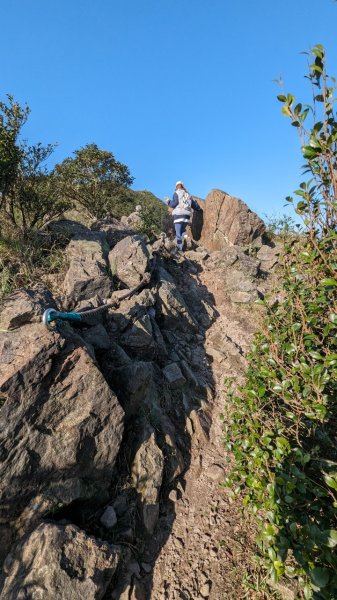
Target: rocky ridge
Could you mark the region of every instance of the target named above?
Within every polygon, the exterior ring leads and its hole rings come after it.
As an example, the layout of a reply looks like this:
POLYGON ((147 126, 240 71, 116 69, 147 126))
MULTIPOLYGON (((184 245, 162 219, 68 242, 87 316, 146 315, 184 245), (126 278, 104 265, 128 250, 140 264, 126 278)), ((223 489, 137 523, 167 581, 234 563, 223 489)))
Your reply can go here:
MULTIPOLYGON (((48 600, 75 599, 148 599, 159 600, 240 598, 240 587, 248 537, 226 491, 220 485, 228 467, 222 441, 220 418, 225 399, 224 376, 231 376, 240 382, 246 367, 245 354, 260 317, 255 301, 269 290, 271 270, 276 266, 280 249, 262 243, 262 226, 240 200, 240 220, 249 224, 236 239, 221 237, 221 248, 212 251, 213 233, 203 245, 192 239, 184 255, 172 257, 172 241, 163 235, 153 244, 130 229, 133 220, 97 222, 90 230, 79 224, 63 221, 52 228, 72 234, 67 250, 69 265, 60 294, 54 298, 44 285, 18 290, 3 302, 0 313, 0 402, 0 529, 2 533, 0 599, 30 598, 48 600), (59 324, 56 331, 48 331, 40 321, 46 307, 81 310, 101 306, 110 298, 117 302, 117 309, 98 313, 73 327, 68 323, 59 324), (124 300, 126 290, 137 287, 138 292, 124 300)), ((233 201, 233 217, 229 218, 227 197, 226 218, 233 232, 238 203, 233 201)))

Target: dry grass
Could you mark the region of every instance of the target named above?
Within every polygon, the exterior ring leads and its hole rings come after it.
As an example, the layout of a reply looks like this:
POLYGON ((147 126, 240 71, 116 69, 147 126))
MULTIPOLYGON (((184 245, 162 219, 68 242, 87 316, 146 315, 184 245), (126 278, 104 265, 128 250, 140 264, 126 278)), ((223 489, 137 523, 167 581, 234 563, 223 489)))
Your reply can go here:
POLYGON ((62 280, 66 266, 66 260, 64 252, 64 248, 68 240, 61 238, 56 241, 52 239, 49 234, 35 232, 24 238, 18 234, 14 234, 0 237, 0 300, 11 293, 14 289, 22 287, 31 286, 38 282, 42 282, 48 286, 53 292, 59 289, 59 284, 62 280))

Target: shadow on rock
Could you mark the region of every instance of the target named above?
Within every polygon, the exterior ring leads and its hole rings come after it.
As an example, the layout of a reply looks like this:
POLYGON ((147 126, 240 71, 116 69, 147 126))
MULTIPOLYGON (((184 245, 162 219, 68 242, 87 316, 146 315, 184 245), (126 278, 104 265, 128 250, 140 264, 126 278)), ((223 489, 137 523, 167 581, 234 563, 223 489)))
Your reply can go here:
POLYGON ((175 502, 184 490, 186 473, 190 467, 192 443, 207 439, 211 422, 211 404, 214 388, 214 383, 210 361, 204 349, 205 332, 218 316, 213 297, 198 279, 199 263, 187 259, 180 262, 163 258, 158 260, 154 270, 151 289, 143 292, 130 303, 123 304, 123 312, 117 311, 110 317, 106 327, 113 340, 110 350, 98 352, 97 357, 103 373, 125 411, 126 429, 117 461, 110 505, 117 514, 113 540, 117 544, 127 544, 128 550, 124 563, 120 563, 117 584, 113 583, 105 596, 105 600, 121 598, 151 598, 152 570, 158 556, 170 535, 175 517, 175 502))

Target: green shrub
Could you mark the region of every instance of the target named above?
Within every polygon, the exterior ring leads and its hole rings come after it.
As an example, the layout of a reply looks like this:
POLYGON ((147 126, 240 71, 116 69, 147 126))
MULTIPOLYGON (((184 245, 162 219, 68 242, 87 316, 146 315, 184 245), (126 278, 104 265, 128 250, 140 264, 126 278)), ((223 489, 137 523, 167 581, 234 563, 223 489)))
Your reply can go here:
POLYGON ((127 186, 132 185, 133 179, 127 166, 117 161, 111 152, 99 149, 97 145, 92 143, 74 152, 74 158, 67 158, 60 164, 56 166, 54 172, 55 180, 58 185, 60 198, 67 198, 69 202, 79 204, 86 209, 92 217, 99 218, 110 216, 116 217, 120 216, 118 207, 128 202, 127 186))
POLYGON ((228 482, 239 493, 244 495, 244 504, 255 513, 260 525, 259 543, 268 561, 271 575, 275 580, 285 574, 298 579, 302 597, 328 599, 337 598, 337 451, 336 436, 337 414, 337 283, 336 154, 337 124, 333 111, 335 81, 326 75, 325 53, 322 46, 316 46, 309 54, 313 61, 309 68, 309 78, 314 88, 313 109, 296 102, 293 95, 279 95, 284 114, 289 117, 301 136, 303 156, 306 160, 305 171, 310 173, 311 180, 301 183, 295 194, 301 198, 294 208, 304 219, 305 232, 286 247, 283 268, 283 280, 278 302, 266 306, 267 313, 264 332, 257 336, 249 357, 249 367, 245 383, 237 393, 230 393, 232 409, 225 427, 227 447, 234 453, 235 464, 228 482), (303 126, 309 114, 312 119, 310 126, 303 126))
POLYGON ((163 230, 163 226, 164 218, 167 213, 167 206, 161 202, 158 198, 148 191, 133 191, 133 197, 136 206, 138 204, 142 206, 141 216, 143 223, 140 229, 141 232, 147 234, 152 242, 163 230))
POLYGON ((50 144, 43 146, 39 144, 29 146, 26 141, 20 140, 21 131, 28 117, 30 111, 28 107, 22 108, 9 94, 6 102, 0 102, 0 231, 14 230, 23 232, 24 237, 30 229, 41 227, 47 221, 58 216, 69 206, 68 202, 61 199, 57 193, 54 177, 48 171, 45 166, 46 161, 54 150, 54 145, 50 144))

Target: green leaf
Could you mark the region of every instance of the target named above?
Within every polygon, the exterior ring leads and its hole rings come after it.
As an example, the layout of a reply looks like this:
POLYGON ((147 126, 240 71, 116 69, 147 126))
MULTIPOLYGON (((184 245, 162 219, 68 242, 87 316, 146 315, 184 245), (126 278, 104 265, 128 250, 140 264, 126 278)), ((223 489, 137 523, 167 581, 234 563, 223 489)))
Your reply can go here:
POLYGON ((336 478, 331 475, 324 473, 323 475, 326 483, 329 487, 337 491, 337 482, 336 478))
POLYGON ((316 351, 310 351, 309 354, 311 357, 317 360, 324 360, 324 358, 321 354, 316 351))
POLYGON ((337 530, 331 529, 332 530, 327 530, 323 532, 326 535, 327 539, 327 543, 326 545, 331 548, 335 547, 337 544, 337 530))
POLYGON ((325 357, 325 362, 329 364, 330 363, 335 363, 337 360, 337 354, 330 354, 325 357))
POLYGON ((320 281, 320 285, 326 287, 337 286, 337 280, 333 278, 325 278, 320 281))
POLYGON ((299 118, 302 123, 304 122, 307 116, 310 109, 308 108, 306 109, 302 112, 302 113, 299 118))
POLYGON ((299 103, 295 106, 294 111, 295 115, 298 116, 302 109, 302 105, 303 104, 299 103))
POLYGON ((284 105, 281 110, 284 115, 287 116, 291 116, 291 112, 288 106, 286 105, 284 105))
POLYGON ((270 547, 268 549, 268 554, 271 560, 274 561, 276 560, 277 556, 275 551, 274 548, 270 547))
POLYGON ((313 593, 311 588, 310 585, 306 584, 303 589, 304 595, 305 600, 311 600, 313 596, 313 593))
POLYGON ((313 159, 314 158, 319 154, 319 150, 318 148, 314 148, 311 146, 303 146, 302 149, 302 153, 304 157, 305 158, 309 160, 313 159))
POLYGON ((314 125, 313 130, 316 134, 317 133, 322 129, 323 125, 323 123, 322 122, 318 122, 314 125))
POLYGON ((319 567, 316 567, 310 571, 310 576, 314 584, 319 588, 325 588, 329 581, 329 573, 328 569, 319 567))
POLYGON ((277 98, 280 102, 286 102, 286 96, 281 94, 282 95, 278 95, 277 98))

